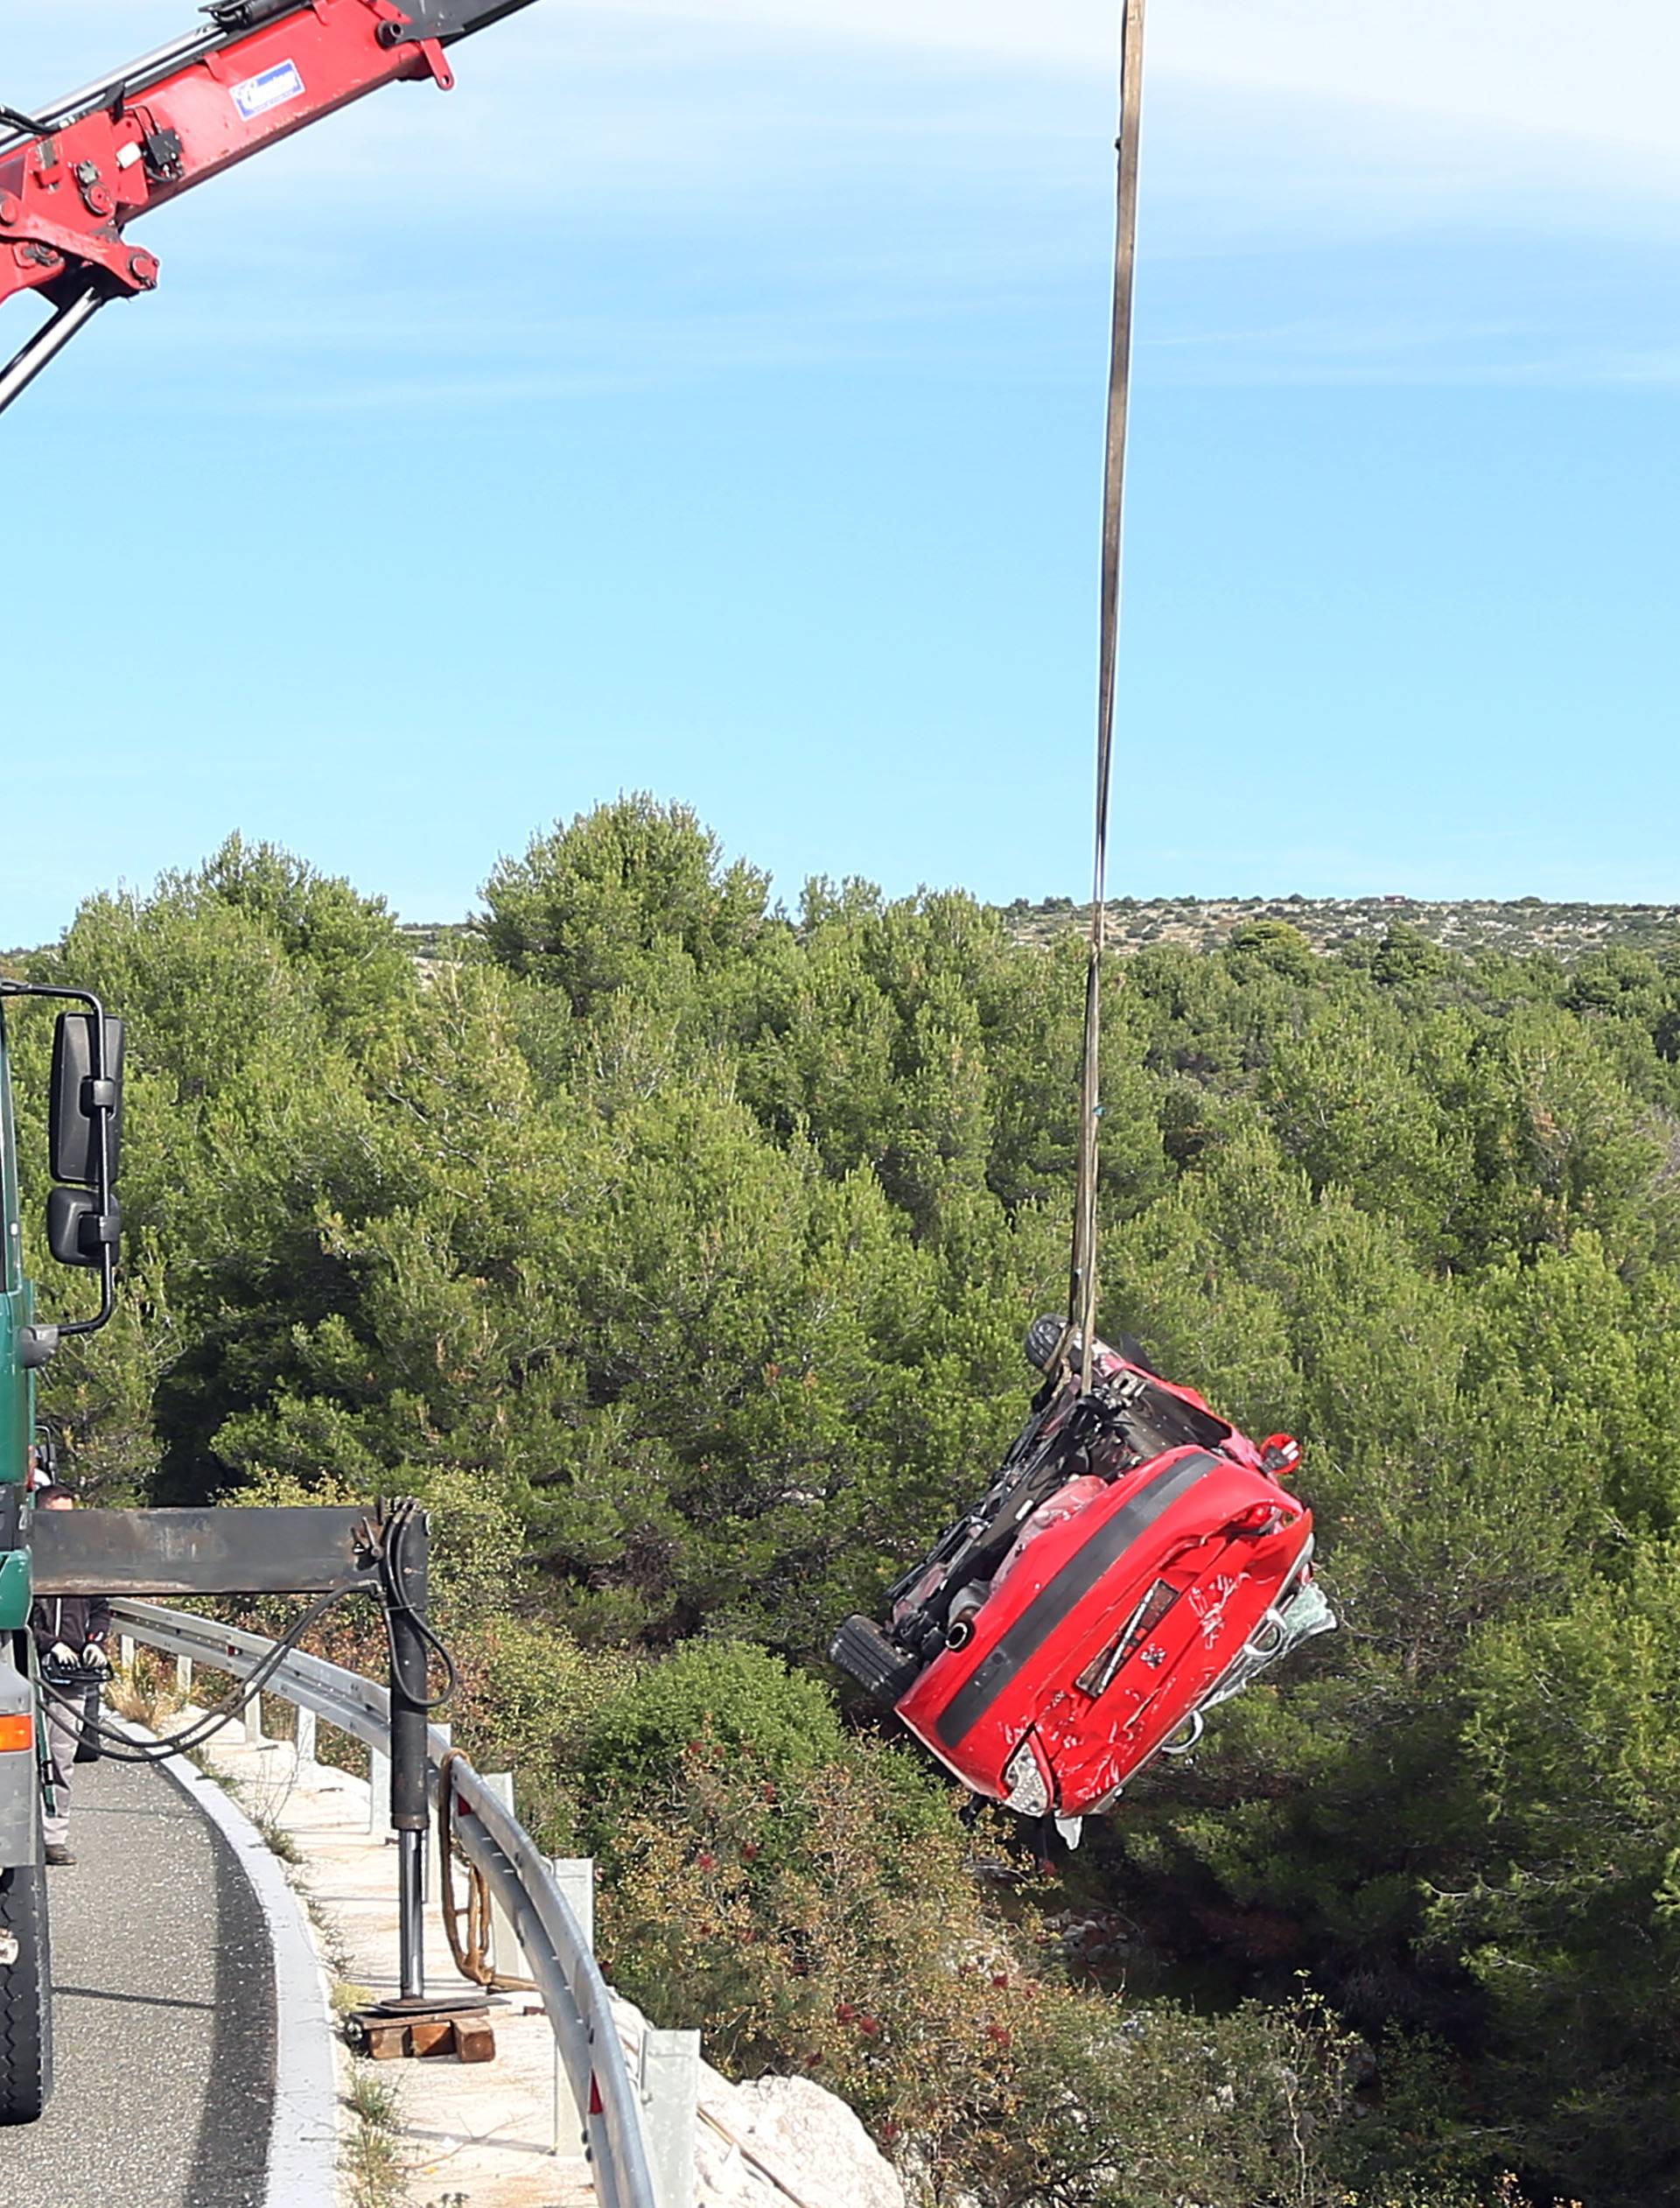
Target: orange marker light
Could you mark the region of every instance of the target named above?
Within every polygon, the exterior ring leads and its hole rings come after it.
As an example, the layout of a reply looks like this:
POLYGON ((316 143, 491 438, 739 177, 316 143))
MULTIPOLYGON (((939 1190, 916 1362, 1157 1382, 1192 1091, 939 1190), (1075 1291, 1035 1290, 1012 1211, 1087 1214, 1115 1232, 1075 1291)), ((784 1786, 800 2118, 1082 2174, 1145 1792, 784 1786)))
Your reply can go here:
POLYGON ((0 1751, 27 1751, 32 1748, 34 1737, 32 1717, 28 1713, 11 1714, 0 1714, 0 1751))

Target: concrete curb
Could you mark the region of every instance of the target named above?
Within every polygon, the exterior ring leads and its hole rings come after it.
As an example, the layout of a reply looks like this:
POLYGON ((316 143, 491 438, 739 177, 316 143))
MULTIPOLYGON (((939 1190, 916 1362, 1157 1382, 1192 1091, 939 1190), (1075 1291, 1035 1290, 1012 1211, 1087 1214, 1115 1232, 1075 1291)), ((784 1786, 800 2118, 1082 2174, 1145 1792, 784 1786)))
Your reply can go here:
MULTIPOLYGON (((275 1986, 275 2082, 268 2151, 264 2208, 335 2208, 338 2198, 339 2099, 328 1987, 301 1902, 277 1858, 227 1790, 179 1755, 161 1759, 159 1766, 228 1841, 259 1903, 269 1933, 275 1986)), ((116 1721, 136 1741, 150 1743, 158 1737, 133 1721, 116 1721)))

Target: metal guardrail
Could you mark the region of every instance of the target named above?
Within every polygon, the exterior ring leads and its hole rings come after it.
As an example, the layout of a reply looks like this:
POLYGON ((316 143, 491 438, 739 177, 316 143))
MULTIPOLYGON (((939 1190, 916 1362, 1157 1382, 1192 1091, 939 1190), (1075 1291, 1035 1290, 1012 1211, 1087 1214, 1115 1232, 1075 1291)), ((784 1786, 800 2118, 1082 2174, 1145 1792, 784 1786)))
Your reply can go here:
MULTIPOLYGON (((584 2113, 588 2149, 601 2208, 673 2208, 668 2187, 655 2186, 642 2128, 639 2094, 620 2041, 608 1991, 587 1938, 534 1840, 458 1752, 451 1771, 455 1832, 465 1855, 482 1874, 515 1934, 538 1988, 578 2111, 584 2113)), ((262 1691, 294 1703, 383 1755, 389 1742, 388 1694, 374 1682, 312 1656, 293 1651, 272 1672, 262 1691)), ((134 1600, 112 1604, 119 1634, 245 1679, 274 1650, 272 1641, 197 1616, 134 1600)), ((433 1726, 427 1733, 434 1794, 438 1764, 450 1746, 448 1734, 433 1726)))

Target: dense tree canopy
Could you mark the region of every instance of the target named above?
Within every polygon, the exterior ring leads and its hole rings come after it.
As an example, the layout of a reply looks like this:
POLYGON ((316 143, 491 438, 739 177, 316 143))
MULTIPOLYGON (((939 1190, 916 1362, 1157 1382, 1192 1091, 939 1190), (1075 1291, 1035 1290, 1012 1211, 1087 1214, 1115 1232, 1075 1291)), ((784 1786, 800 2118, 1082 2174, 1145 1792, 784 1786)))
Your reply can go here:
MULTIPOLYGON (((456 1531, 456 1609, 477 1716, 549 1772, 555 1830, 618 1854, 620 1967, 666 2006, 702 1987, 743 2059, 825 2064, 881 2128, 982 2199, 1091 2205, 1494 2200, 1501 2173, 1607 2208, 1680 2190, 1680 961, 1642 952, 1461 959, 1404 928, 1326 959, 1284 921, 1248 925, 1215 953, 1152 946, 1110 971, 1103 1048, 1105 1314, 1252 1431, 1295 1430, 1342 1631, 1225 1714, 1193 1765, 1146 1784, 1079 1860, 1073 1891, 1132 1925, 1127 1993, 1015 1976, 976 2008, 948 1938, 902 1968, 836 1899, 863 1879, 901 1955, 918 1907, 974 1919, 957 1942, 1031 1938, 972 1896, 937 1777, 838 1721, 821 1649, 841 1613, 868 1607, 989 1470, 1024 1408, 1023 1325, 1063 1295, 1082 947, 1018 947, 998 915, 958 893, 886 901, 867 884, 814 882, 792 917, 684 810, 634 797, 557 827, 496 868, 463 955, 416 967, 382 905, 270 848, 231 842, 199 873, 91 901, 38 971, 98 987, 130 1020, 127 1295, 118 1324, 54 1368, 46 1402, 77 1477, 104 1498, 409 1490, 456 1531), (934 2113, 906 2052, 916 2001, 977 2050, 934 2113), (923 1852, 920 1887, 861 1867, 870 1829, 923 1852), (1111 2150, 1077 2157, 1058 2106, 1112 2130, 1111 2150), (1111 2034, 1152 2016, 1122 2070, 1111 2034)), ((46 1034, 20 1016, 13 1036, 24 1135, 38 1168, 46 1034)))

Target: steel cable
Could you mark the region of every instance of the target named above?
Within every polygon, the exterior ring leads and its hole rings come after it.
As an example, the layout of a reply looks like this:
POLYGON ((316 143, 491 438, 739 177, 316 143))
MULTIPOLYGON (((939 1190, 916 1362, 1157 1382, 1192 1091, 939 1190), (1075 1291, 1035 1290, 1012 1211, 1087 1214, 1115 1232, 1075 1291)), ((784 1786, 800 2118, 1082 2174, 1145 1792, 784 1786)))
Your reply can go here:
POLYGON ((450 1651, 406 1595, 402 1553, 418 1505, 412 1499, 397 1501, 377 1547, 377 1563, 388 1657, 393 1678, 397 1676, 398 1664, 393 1620, 399 1609, 408 1616, 422 1643, 433 1652, 444 1666, 444 1682, 438 1694, 415 1706, 428 1715, 451 1700, 458 1686, 458 1673, 450 1651))
POLYGON ((1084 1010, 1075 1195, 1067 1329, 1058 1355, 1065 1362, 1078 1344, 1081 1387, 1091 1385, 1093 1361, 1083 1349, 1095 1338, 1098 1290, 1098 1132, 1102 1110, 1100 1090, 1101 993, 1106 928, 1106 858, 1114 732, 1122 566, 1124 478, 1130 395, 1143 80, 1144 0, 1125 0, 1122 18, 1115 258, 1106 420, 1102 550, 1092 910, 1084 1010))
POLYGON ((155 1764, 178 1754, 191 1754, 235 1719, 262 1691, 305 1632, 338 1602, 360 1589, 348 1588, 331 1591, 312 1602, 243 1680, 235 1693, 203 1713, 176 1735, 160 1735, 157 1748, 137 1748, 130 1737, 82 1714, 82 1699, 92 1684, 108 1685, 110 1674, 86 1675, 71 1689, 42 1675, 40 1682, 45 1698, 64 1709, 74 1711, 83 1732, 90 1732, 101 1745, 101 1753, 120 1762, 155 1764))
POLYGON ((540 1991, 536 1980, 498 1973, 489 1961, 490 1902, 487 1882, 480 1868, 466 1861, 469 1876, 465 1909, 456 1899, 453 1873, 457 1848, 453 1829, 453 1791, 449 1777, 455 1763, 469 1762, 462 1750, 447 1750, 438 1766, 438 1819, 440 1910, 448 1945, 458 1973, 468 1981, 492 1991, 540 1991), (463 1915, 466 1921, 465 1936, 460 1926, 463 1915))

